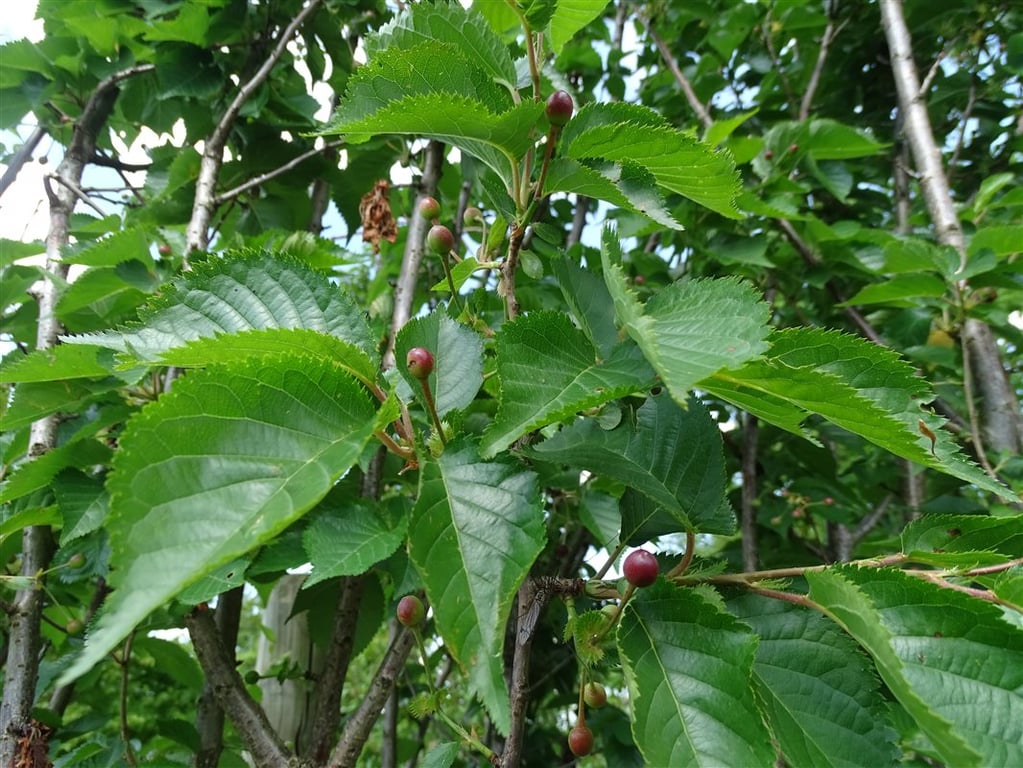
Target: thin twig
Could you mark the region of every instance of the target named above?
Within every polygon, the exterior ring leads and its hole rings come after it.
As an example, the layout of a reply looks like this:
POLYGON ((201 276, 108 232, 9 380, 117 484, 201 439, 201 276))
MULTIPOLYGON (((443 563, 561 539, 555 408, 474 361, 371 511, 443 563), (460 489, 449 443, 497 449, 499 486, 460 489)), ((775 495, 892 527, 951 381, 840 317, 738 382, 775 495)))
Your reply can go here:
POLYGON ((0 197, 13 184, 24 165, 30 160, 35 149, 47 133, 47 129, 41 125, 37 125, 34 130, 8 162, 0 182, 0 197))
POLYGON ((286 173, 312 157, 323 154, 344 144, 344 140, 340 139, 327 143, 323 147, 311 149, 293 158, 281 166, 251 179, 240 185, 226 192, 216 195, 213 201, 215 205, 219 205, 240 195, 249 190, 286 173))
POLYGON ((743 427, 743 448, 741 473, 742 481, 741 508, 741 521, 743 566, 745 570, 756 570, 758 563, 757 528, 756 523, 757 509, 756 505, 757 495, 757 468, 758 458, 757 454, 759 430, 757 417, 747 414, 743 427))
POLYGON ((129 667, 134 634, 130 634, 125 640, 119 660, 120 670, 119 703, 119 729, 124 748, 124 758, 127 765, 137 766, 137 760, 131 745, 130 733, 128 723, 128 693, 129 667))
POLYGON ((671 72, 691 107, 704 127, 709 127, 713 124, 713 120, 708 109, 700 100, 688 79, 681 70, 676 59, 664 41, 654 30, 648 20, 643 19, 644 26, 657 47, 670 72, 671 72))
POLYGON ((831 45, 848 20, 844 21, 836 27, 833 20, 829 19, 822 37, 817 59, 801 103, 799 113, 799 120, 804 121, 808 118, 816 92, 819 86, 820 80, 831 45))
POLYGON ((44 179, 55 181, 73 192, 76 197, 95 211, 104 219, 108 214, 86 194, 79 186, 69 179, 64 179, 55 174, 47 174, 44 179))

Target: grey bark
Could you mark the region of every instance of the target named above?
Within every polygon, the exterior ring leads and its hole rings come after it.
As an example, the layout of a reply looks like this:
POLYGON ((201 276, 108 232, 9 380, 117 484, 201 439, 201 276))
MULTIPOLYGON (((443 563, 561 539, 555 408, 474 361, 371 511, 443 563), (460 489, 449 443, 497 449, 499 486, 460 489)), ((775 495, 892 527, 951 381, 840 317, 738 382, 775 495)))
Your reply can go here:
MULTIPOLYGON (((70 218, 78 198, 71 189, 79 184, 85 167, 95 150, 97 136, 109 117, 119 92, 118 85, 122 80, 152 69, 150 65, 139 65, 114 74, 101 81, 86 104, 76 124, 64 157, 55 173, 55 177, 72 183, 46 187, 50 208, 50 222, 46 242, 46 276, 37 295, 39 306, 36 349, 48 349, 56 344, 61 328, 55 313, 58 297, 58 285, 66 280, 69 265, 61 262, 62 249, 69 243, 70 218)), ((16 591, 9 613, 9 638, 4 674, 3 700, 0 704, 0 765, 8 766, 14 758, 19 736, 30 726, 38 675, 41 646, 40 627, 45 591, 34 587, 16 591)), ((48 566, 53 548, 51 530, 45 526, 30 526, 22 532, 22 575, 33 579, 48 566)), ((58 420, 55 415, 35 421, 30 427, 29 460, 37 457, 56 447, 58 420)))
POLYGON ((419 194, 410 216, 403 260, 394 294, 394 304, 387 350, 384 356, 384 368, 394 367, 394 344, 398 332, 412 316, 412 304, 424 251, 424 241, 429 223, 420 213, 418 202, 422 197, 435 195, 440 177, 444 158, 444 145, 436 141, 430 141, 426 149, 424 167, 420 182, 419 194))
MULTIPOLYGON (((954 247, 959 254, 961 267, 966 263, 965 239, 956 213, 940 151, 932 129, 912 52, 912 43, 900 0, 882 0, 880 5, 884 30, 890 51, 893 74, 898 94, 900 110, 903 114, 905 135, 913 156, 928 211, 940 243, 954 247)), ((991 449, 1019 453, 1023 443, 1023 418, 1020 414, 1019 400, 1009 383, 996 340, 988 327, 980 321, 972 318, 966 321, 962 330, 963 345, 968 365, 976 372, 975 381, 981 392, 980 407, 985 440, 991 449)), ((983 453, 983 446, 977 446, 979 452, 983 453)))
POLYGON ((207 684, 213 690, 218 705, 229 717, 245 743, 256 768, 280 768, 293 764, 289 751, 270 725, 261 707, 249 695, 234 664, 234 651, 225 646, 219 629, 209 611, 196 609, 186 617, 186 624, 194 649, 207 678, 207 684))
POLYGON ((209 226, 216 207, 216 190, 228 137, 244 104, 266 79, 285 51, 295 32, 316 9, 323 0, 310 0, 281 33, 273 50, 253 76, 239 87, 237 94, 222 116, 213 132, 205 141, 192 213, 186 232, 187 254, 193 251, 206 249, 209 242, 209 226))

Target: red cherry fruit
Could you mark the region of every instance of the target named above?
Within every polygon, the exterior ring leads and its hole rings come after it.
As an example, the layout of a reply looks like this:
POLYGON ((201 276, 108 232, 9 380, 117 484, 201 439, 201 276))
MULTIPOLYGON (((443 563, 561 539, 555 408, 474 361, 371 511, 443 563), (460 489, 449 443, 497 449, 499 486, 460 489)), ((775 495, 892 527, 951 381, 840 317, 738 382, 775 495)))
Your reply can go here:
POLYGON ((421 600, 416 595, 405 595, 399 602, 396 611, 397 620, 403 625, 412 628, 419 626, 423 621, 425 617, 425 608, 421 600))
POLYGON ((545 111, 549 121, 552 125, 560 127, 565 125, 571 119, 574 109, 574 105, 570 94, 563 90, 558 90, 553 93, 547 98, 545 111))
POLYGON ((636 587, 647 587, 655 582, 659 572, 659 567, 656 557, 651 553, 638 548, 628 555, 623 564, 623 570, 625 577, 629 583, 636 587))
POLYGON ((419 347, 414 347, 408 351, 406 358, 407 369, 413 378, 422 381, 427 379, 433 371, 434 367, 434 356, 429 350, 419 347))
POLYGON ((422 216, 428 220, 432 221, 438 218, 441 210, 439 202, 431 196, 425 196, 419 200, 418 205, 419 211, 422 216))
POLYGON ((454 247, 454 237, 451 231, 445 225, 434 225, 428 232, 426 239, 427 245, 431 252, 436 254, 445 255, 451 251, 454 247))
POLYGON ((594 739, 592 731, 586 725, 576 725, 570 732, 568 736, 568 741, 569 747, 572 753, 577 756, 583 756, 588 755, 592 751, 594 739))

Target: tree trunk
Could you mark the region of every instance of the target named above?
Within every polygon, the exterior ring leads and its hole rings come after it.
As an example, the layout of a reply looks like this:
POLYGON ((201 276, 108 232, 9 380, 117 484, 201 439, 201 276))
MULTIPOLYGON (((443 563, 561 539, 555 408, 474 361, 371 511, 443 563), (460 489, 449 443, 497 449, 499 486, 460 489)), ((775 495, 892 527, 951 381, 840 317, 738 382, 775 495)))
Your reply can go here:
MULTIPOLYGON (((56 344, 61 328, 55 313, 59 285, 67 279, 68 264, 61 261, 62 252, 69 242, 70 219, 78 199, 78 191, 84 169, 95 150, 97 136, 109 117, 119 92, 118 82, 153 67, 139 66, 116 73, 100 82, 81 113, 65 155, 47 187, 50 209, 50 223, 46 241, 46 277, 38 290, 39 316, 36 349, 48 349, 56 344)), ((5 668, 3 698, 0 704, 0 766, 12 765, 20 739, 32 738, 32 710, 35 700, 41 646, 40 625, 46 592, 33 584, 31 588, 18 590, 11 605, 9 639, 5 668)), ((21 575, 36 581, 48 566, 53 549, 51 530, 45 526, 31 526, 23 530, 21 575)), ((59 421, 57 414, 35 421, 30 427, 29 458, 34 459, 56 447, 59 421)))

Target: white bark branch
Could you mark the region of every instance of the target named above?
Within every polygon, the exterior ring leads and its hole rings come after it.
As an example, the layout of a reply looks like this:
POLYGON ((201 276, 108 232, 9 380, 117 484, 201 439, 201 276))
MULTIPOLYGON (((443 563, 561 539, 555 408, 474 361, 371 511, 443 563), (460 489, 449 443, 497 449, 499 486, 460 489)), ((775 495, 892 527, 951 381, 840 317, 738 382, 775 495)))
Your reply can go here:
POLYGON ((323 0, 311 0, 282 32, 273 50, 259 69, 248 81, 241 85, 234 99, 225 111, 213 132, 206 141, 201 162, 192 214, 186 232, 186 250, 185 263, 187 268, 188 254, 193 251, 206 249, 209 242, 209 226, 217 203, 215 190, 218 181, 227 139, 244 104, 266 79, 283 54, 294 33, 317 8, 323 0))

